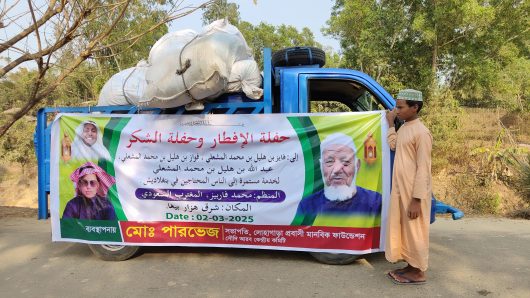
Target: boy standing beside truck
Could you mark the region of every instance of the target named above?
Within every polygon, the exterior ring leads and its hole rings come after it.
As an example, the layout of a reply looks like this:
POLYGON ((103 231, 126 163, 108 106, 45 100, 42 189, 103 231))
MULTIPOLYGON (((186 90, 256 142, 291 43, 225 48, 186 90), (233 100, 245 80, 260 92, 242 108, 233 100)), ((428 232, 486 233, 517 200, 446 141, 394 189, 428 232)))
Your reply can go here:
POLYGON ((432 191, 431 182, 431 162, 432 136, 430 132, 418 118, 418 114, 422 107, 423 103, 421 91, 407 89, 399 92, 395 108, 386 114, 389 127, 387 138, 390 148, 396 152, 395 156, 392 183, 392 188, 388 220, 386 243, 386 257, 389 262, 407 261, 406 267, 388 272, 388 276, 395 284, 422 284, 426 282, 425 272, 428 266, 429 235, 430 215, 432 191), (394 126, 396 116, 405 122, 397 133, 394 126))

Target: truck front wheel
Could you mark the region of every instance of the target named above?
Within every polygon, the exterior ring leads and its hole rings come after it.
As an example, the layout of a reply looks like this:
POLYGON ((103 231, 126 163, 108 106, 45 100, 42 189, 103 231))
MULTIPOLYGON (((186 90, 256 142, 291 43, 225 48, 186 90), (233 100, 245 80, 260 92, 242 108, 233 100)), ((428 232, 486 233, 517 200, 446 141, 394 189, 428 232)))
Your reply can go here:
POLYGON ((94 254, 101 259, 107 261, 123 261, 128 259, 135 255, 139 251, 140 247, 138 246, 111 245, 105 244, 101 245, 89 244, 89 247, 94 254))
POLYGON ((321 263, 332 265, 346 265, 351 263, 355 261, 359 256, 359 255, 346 254, 338 253, 325 253, 311 252, 310 254, 321 263))

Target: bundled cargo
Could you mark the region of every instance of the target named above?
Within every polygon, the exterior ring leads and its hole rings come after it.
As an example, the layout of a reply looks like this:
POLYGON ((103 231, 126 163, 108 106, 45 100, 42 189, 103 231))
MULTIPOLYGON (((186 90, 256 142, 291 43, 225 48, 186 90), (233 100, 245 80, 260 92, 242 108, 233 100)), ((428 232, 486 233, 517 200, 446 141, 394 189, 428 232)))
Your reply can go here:
POLYGON ((257 64, 252 57, 252 53, 240 31, 225 20, 218 20, 207 26, 198 34, 192 30, 184 30, 168 33, 155 43, 150 52, 148 61, 114 75, 105 85, 100 94, 98 105, 125 105, 129 104, 163 108, 176 107, 188 104, 199 103, 205 100, 212 100, 225 92, 244 92, 249 98, 258 99, 262 97, 261 76, 257 64))
POLYGON ((126 69, 112 76, 105 84, 100 92, 98 104, 102 106, 117 105, 138 105, 143 100, 147 84, 145 77, 146 72, 149 66, 146 61, 142 60, 134 67, 126 69))
POLYGON ((258 65, 254 59, 247 59, 245 60, 236 61, 232 66, 228 84, 227 89, 228 92, 238 92, 243 91, 247 97, 254 99, 258 99, 262 97, 264 89, 260 88, 262 82, 262 78, 259 69, 258 65))

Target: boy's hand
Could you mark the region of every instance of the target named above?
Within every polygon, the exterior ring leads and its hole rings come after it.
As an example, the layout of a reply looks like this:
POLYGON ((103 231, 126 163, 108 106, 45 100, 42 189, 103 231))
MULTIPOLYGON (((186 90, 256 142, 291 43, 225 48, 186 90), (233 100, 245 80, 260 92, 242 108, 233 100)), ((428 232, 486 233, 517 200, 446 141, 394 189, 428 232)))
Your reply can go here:
POLYGON ((413 198, 409 206, 408 211, 408 217, 413 220, 420 216, 421 212, 421 200, 416 198, 413 198))
POLYGON ((396 118, 396 110, 395 108, 392 110, 388 110, 386 113, 386 117, 389 127, 394 127, 394 122, 396 118))

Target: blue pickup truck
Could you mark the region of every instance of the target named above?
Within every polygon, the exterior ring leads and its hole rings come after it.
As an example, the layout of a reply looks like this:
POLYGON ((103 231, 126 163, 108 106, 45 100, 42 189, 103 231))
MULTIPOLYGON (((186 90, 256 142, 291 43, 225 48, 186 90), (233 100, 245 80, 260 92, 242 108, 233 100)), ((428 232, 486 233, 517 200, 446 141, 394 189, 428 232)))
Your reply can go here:
MULTIPOLYGON (((319 111, 323 107, 334 112, 354 112, 392 109, 395 105, 395 99, 370 76, 358 71, 347 69, 322 68, 325 62, 325 56, 321 50, 309 47, 295 47, 272 53, 271 49, 264 49, 263 84, 264 97, 260 100, 251 100, 241 93, 224 95, 212 102, 205 103, 203 111, 188 111, 183 107, 167 109, 145 108, 134 106, 58 107, 39 109, 36 130, 34 140, 38 163, 38 188, 39 219, 45 219, 49 217, 48 196, 50 189, 50 131, 49 120, 55 113, 115 113, 128 114, 145 113, 186 114, 191 113, 212 114, 248 114, 271 113, 309 113, 319 111)), ((90 245, 95 254, 106 260, 123 260, 133 255, 139 247, 112 245, 90 245)), ((330 264, 347 264, 357 257, 346 254, 312 253, 319 261, 330 264)), ((453 219, 460 219, 464 214, 457 209, 436 201, 431 212, 431 222, 434 222, 434 213, 452 213, 453 219)))

